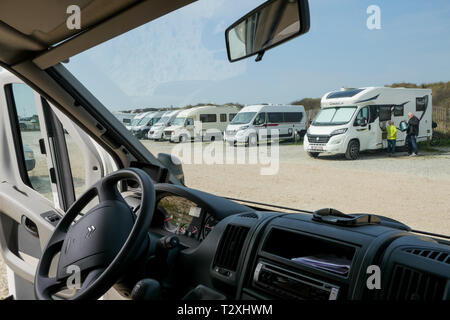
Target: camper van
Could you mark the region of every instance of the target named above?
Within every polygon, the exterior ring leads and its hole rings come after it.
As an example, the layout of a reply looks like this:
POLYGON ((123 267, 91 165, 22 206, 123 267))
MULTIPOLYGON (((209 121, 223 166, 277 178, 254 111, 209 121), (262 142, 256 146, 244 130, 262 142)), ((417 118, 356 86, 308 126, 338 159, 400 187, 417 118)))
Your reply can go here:
POLYGON ((236 145, 238 143, 243 143, 251 145, 255 145, 260 141, 270 139, 274 129, 277 131, 278 139, 295 139, 295 133, 304 134, 306 127, 306 115, 304 106, 292 105, 254 105, 245 107, 237 114, 228 126, 225 133, 225 140, 230 144, 236 145))
POLYGON ((171 125, 172 122, 176 117, 180 111, 181 110, 177 110, 173 111, 168 111, 162 114, 158 122, 154 123, 150 128, 147 135, 148 139, 160 141, 163 137, 163 133, 164 129, 171 125))
POLYGON ((157 112, 150 112, 148 113, 143 117, 141 119, 132 129, 132 132, 137 138, 142 139, 147 138, 147 135, 151 127, 159 121, 164 113, 164 112, 159 111, 157 112))
MULTIPOLYGON (((317 157, 320 153, 345 154, 347 159, 355 159, 359 157, 360 151, 382 149, 387 147, 387 139, 386 126, 391 119, 399 129, 401 121, 408 121, 408 113, 412 112, 420 120, 419 131, 417 142, 425 141, 432 136, 432 93, 430 89, 391 88, 383 87, 368 87, 366 88, 349 88, 327 93, 321 98, 321 110, 315 117, 307 131, 307 137, 304 141, 304 150, 312 157, 317 157)), ((397 146, 405 146, 406 133, 398 129, 397 136, 397 146)))
POLYGON ((239 111, 238 107, 234 106, 221 106, 207 105, 181 111, 172 123, 172 125, 164 130, 164 139, 173 142, 183 142, 189 139, 199 138, 201 140, 211 141, 218 140, 223 138, 223 133, 230 122, 239 111))
POLYGON ((138 125, 141 120, 145 117, 151 114, 153 112, 145 112, 143 113, 139 113, 134 115, 133 119, 132 119, 130 124, 126 126, 127 129, 132 132, 134 127, 138 125))

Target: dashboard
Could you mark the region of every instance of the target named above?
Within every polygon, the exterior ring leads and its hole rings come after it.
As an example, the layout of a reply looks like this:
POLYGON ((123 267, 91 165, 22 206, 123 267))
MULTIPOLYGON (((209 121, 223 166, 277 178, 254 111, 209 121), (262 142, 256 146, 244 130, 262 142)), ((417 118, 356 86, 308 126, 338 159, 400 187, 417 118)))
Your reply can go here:
POLYGON ((196 240, 200 242, 204 240, 208 235, 212 231, 219 221, 214 216, 192 201, 182 197, 169 194, 162 194, 157 202, 155 213, 158 216, 159 226, 155 226, 165 231, 183 238, 188 238, 196 240))
POLYGON ((155 184, 156 204, 153 222, 149 234, 153 242, 164 236, 178 236, 180 243, 170 267, 171 273, 164 279, 165 283, 170 283, 179 298, 190 297, 195 289, 197 299, 243 299, 248 300, 271 299, 328 300, 450 300, 450 242, 443 239, 415 234, 403 224, 381 217, 378 224, 348 227, 314 220, 311 214, 271 211, 246 205, 190 188, 168 184, 155 184), (382 273, 378 283, 371 287, 366 284, 374 269, 382 273))

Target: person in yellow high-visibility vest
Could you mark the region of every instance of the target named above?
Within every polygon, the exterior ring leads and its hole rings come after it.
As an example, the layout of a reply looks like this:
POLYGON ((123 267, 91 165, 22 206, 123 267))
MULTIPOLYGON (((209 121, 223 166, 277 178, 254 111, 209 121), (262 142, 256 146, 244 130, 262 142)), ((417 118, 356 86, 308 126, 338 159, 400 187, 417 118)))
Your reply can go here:
POLYGON ((387 135, 387 143, 388 141, 387 151, 389 155, 390 156, 394 155, 395 151, 396 142, 397 134, 397 129, 393 121, 389 121, 389 125, 386 127, 387 135))

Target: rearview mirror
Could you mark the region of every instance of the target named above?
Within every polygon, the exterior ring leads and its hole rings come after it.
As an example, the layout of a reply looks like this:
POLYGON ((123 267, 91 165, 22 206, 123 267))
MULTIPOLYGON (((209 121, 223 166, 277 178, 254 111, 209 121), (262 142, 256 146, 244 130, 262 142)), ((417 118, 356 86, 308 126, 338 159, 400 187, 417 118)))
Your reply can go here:
POLYGON ((296 37, 309 31, 310 25, 309 5, 307 0, 269 0, 240 19, 230 26, 225 32, 226 42, 229 62, 233 62, 258 54, 256 61, 261 60, 264 52, 284 42, 296 37))

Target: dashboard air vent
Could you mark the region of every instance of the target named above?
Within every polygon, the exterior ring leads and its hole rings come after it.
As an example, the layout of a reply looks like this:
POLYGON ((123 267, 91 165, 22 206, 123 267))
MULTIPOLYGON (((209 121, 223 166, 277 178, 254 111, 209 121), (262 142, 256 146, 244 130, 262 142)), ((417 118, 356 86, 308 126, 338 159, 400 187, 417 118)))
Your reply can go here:
POLYGON ((403 250, 405 251, 412 254, 423 257, 440 262, 444 262, 445 263, 450 264, 450 253, 445 252, 426 249, 419 249, 410 248, 403 250))
POLYGON ((243 246, 245 240, 247 236, 249 229, 248 227, 239 226, 233 225, 228 225, 224 233, 220 242, 215 260, 215 266, 226 269, 232 271, 236 271, 238 262, 243 246))
POLYGON ((443 300, 446 281, 439 277, 416 270, 400 265, 396 265, 393 273, 387 298, 389 300, 443 300))
POLYGON ((245 213, 240 215, 240 217, 250 218, 254 219, 258 219, 258 215, 255 213, 249 212, 251 213, 245 213))

